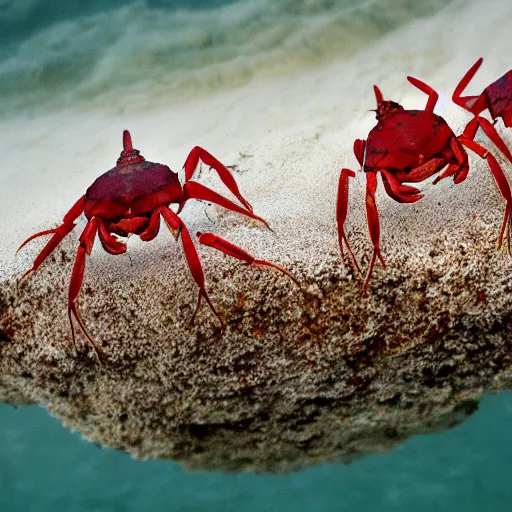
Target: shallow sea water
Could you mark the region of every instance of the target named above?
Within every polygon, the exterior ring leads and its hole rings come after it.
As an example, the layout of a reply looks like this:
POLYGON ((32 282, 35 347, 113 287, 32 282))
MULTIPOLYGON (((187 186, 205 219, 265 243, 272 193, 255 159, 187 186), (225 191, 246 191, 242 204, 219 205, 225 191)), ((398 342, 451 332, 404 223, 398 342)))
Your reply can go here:
POLYGON ((275 511, 364 512, 368 511, 509 512, 512 506, 512 391, 498 395, 484 397, 478 411, 464 423, 450 430, 436 434, 413 437, 389 453, 364 457, 349 465, 337 464, 322 465, 286 475, 227 474, 211 472, 188 472, 172 461, 136 461, 123 453, 93 445, 61 427, 59 422, 37 406, 17 409, 0 404, 0 510, 12 512, 161 511, 239 511, 252 512, 275 511))
POLYGON ((127 0, 79 2, 28 0, 5 0, 0 3, 0 24, 6 28, 0 32, 0 111, 10 116, 21 111, 39 111, 46 106, 63 107, 89 102, 98 107, 110 106, 127 95, 137 94, 182 97, 201 95, 223 87, 241 85, 257 75, 272 75, 295 71, 330 60, 353 54, 392 30, 423 15, 434 13, 452 0, 431 0, 423 2, 412 0, 227 0, 127 0))

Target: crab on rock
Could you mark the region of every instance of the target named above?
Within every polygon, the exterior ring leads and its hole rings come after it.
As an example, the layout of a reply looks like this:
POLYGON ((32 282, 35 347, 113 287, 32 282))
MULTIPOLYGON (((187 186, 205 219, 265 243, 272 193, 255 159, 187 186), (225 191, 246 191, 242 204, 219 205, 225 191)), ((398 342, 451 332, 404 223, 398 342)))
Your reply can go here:
MULTIPOLYGON (((32 266, 21 279, 35 271, 52 252, 66 235, 76 226, 75 221, 83 212, 88 221, 80 237, 78 249, 70 281, 68 301, 68 312, 73 342, 75 338, 72 316, 75 318, 84 334, 98 354, 102 353, 101 349, 89 334, 78 312, 77 299, 83 280, 86 258, 91 252, 97 234, 105 251, 114 255, 124 254, 127 249, 126 244, 117 238, 136 234, 144 241, 150 241, 158 235, 161 216, 176 240, 181 239, 188 266, 199 289, 198 301, 192 317, 193 322, 203 297, 221 323, 220 337, 224 332, 225 326, 206 292, 204 275, 201 263, 190 233, 178 214, 189 199, 196 199, 211 202, 259 221, 269 227, 265 220, 255 215, 249 202, 241 195, 236 182, 228 169, 207 151, 197 146, 192 149, 184 164, 185 183, 181 185, 177 174, 166 165, 146 161, 139 151, 133 148, 129 131, 125 130, 123 134, 123 149, 115 167, 98 177, 64 217, 62 224, 56 228, 39 232, 31 236, 20 245, 19 250, 36 237, 53 234, 36 258, 32 266), (199 160, 214 169, 222 181, 243 206, 239 205, 191 179, 199 160), (168 206, 173 203, 179 205, 176 213, 168 206)), ((248 264, 256 264, 274 267, 296 281, 290 273, 278 265, 262 260, 258 260, 239 247, 212 233, 197 233, 199 243, 212 247, 228 255, 239 259, 248 264)))
POLYGON ((479 116, 483 111, 488 110, 495 124, 501 117, 506 128, 512 128, 512 70, 507 71, 504 75, 488 86, 484 90, 479 96, 461 96, 462 93, 477 72, 483 62, 483 58, 479 58, 466 73, 453 92, 452 99, 455 103, 475 116, 468 125, 467 129, 467 133, 474 137, 479 125, 492 141, 500 150, 507 159, 512 163, 512 155, 503 141, 496 131, 492 124, 486 119, 479 116))
MULTIPOLYGON (((475 134, 474 125, 470 123, 460 136, 456 136, 443 118, 433 112, 438 98, 436 91, 418 79, 408 77, 409 82, 428 95, 428 100, 424 110, 406 110, 399 104, 392 101, 385 101, 378 87, 373 86, 377 102, 376 117, 378 121, 376 126, 371 130, 366 141, 358 139, 354 142, 354 153, 366 177, 366 207, 368 228, 373 248, 373 253, 364 285, 364 293, 366 293, 377 258, 385 266, 380 247, 380 225, 376 202, 377 176, 380 172, 386 193, 398 203, 413 203, 424 197, 420 190, 406 183, 419 183, 440 172, 433 182, 435 184, 446 177, 453 177, 454 183, 458 184, 465 180, 469 170, 468 154, 463 146, 469 148, 479 156, 486 159, 500 191, 506 202, 504 218, 498 241, 498 249, 501 245, 508 225, 507 240, 510 249, 510 229, 509 220, 512 209, 512 194, 507 178, 494 156, 485 148, 472 140, 475 134)), ((349 179, 355 177, 354 171, 343 168, 339 180, 336 217, 338 226, 338 235, 341 254, 345 262, 344 243, 355 266, 359 271, 359 266, 350 247, 344 228, 347 216, 349 179)))

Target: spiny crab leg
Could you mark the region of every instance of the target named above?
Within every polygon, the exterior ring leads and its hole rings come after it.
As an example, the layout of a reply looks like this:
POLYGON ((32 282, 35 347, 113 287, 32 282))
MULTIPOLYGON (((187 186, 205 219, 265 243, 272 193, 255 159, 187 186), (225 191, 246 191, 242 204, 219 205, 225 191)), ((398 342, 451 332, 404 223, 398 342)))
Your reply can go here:
POLYGON ((370 236, 374 249, 368 272, 365 281, 363 289, 363 295, 366 295, 367 290, 372 274, 377 257, 385 269, 385 263, 381 254, 380 245, 380 226, 377 207, 375 199, 375 195, 377 187, 377 177, 375 172, 369 172, 365 174, 367 179, 366 194, 366 201, 367 219, 370 236))
POLYGON ((343 243, 345 243, 348 252, 358 272, 361 274, 360 268, 346 236, 344 228, 347 216, 348 208, 349 178, 355 178, 355 172, 349 169, 343 168, 340 174, 338 186, 337 202, 336 207, 336 219, 338 227, 338 240, 343 263, 345 264, 345 255, 343 247, 343 243))
MULTIPOLYGON (((76 319, 84 334, 95 350, 98 356, 102 355, 101 349, 89 334, 78 312, 76 300, 82 284, 85 267, 86 255, 90 255, 96 234, 99 229, 101 243, 107 251, 113 254, 120 254, 126 251, 126 246, 113 238, 107 231, 104 225, 98 219, 94 218, 89 221, 80 237, 80 244, 77 252, 70 282, 68 301, 68 315, 71 327, 73 343, 76 344, 72 315, 76 319)), ((85 199, 83 195, 73 206, 64 217, 63 222, 59 227, 34 234, 22 243, 18 251, 33 239, 42 236, 53 233, 52 237, 47 243, 36 258, 31 268, 24 273, 20 281, 36 270, 52 252, 67 234, 77 225, 73 222, 80 216, 84 209, 85 199)))
POLYGON ((221 325, 221 331, 217 338, 219 338, 225 333, 225 325, 221 317, 213 305, 206 291, 204 274, 198 254, 188 230, 180 218, 168 207, 163 206, 158 208, 159 213, 161 214, 170 230, 173 234, 179 232, 181 236, 183 247, 189 268, 194 279, 199 288, 199 292, 197 304, 191 319, 191 324, 193 323, 199 309, 202 297, 204 298, 219 321, 221 325))
POLYGON ((506 202, 506 206, 503 223, 501 228, 497 246, 498 250, 502 247, 504 237, 507 232, 507 249, 509 249, 511 245, 511 233, 510 220, 512 213, 512 193, 507 179, 501 167, 491 152, 479 144, 463 136, 459 136, 458 140, 467 147, 473 151, 482 158, 487 160, 490 169, 494 177, 501 194, 506 202))
POLYGON ((467 72, 456 87, 452 96, 452 99, 456 104, 475 115, 477 115, 486 108, 485 99, 483 96, 468 96, 462 97, 461 95, 480 67, 483 61, 483 58, 479 58, 467 72), (478 105, 474 104, 481 98, 478 105))
POLYGON ((225 254, 233 257, 245 262, 250 265, 252 264, 256 265, 269 266, 278 270, 286 275, 295 282, 296 286, 300 286, 299 282, 292 274, 282 267, 269 261, 256 259, 250 254, 241 248, 213 233, 202 233, 198 232, 197 234, 199 242, 204 245, 209 246, 224 253, 225 254))
POLYGON ((477 116, 469 122, 462 134, 469 139, 473 140, 479 127, 481 127, 485 133, 489 138, 501 152, 509 162, 512 162, 512 155, 508 148, 490 121, 480 116, 477 116))
POLYGON ((70 324, 73 343, 76 345, 75 333, 72 316, 74 316, 84 334, 94 348, 99 357, 102 352, 100 348, 89 334, 78 312, 76 300, 82 285, 85 268, 86 255, 90 255, 94 242, 97 230, 97 219, 92 219, 87 225, 80 237, 80 244, 76 256, 70 281, 68 299, 68 316, 70 324))
POLYGON ((86 226, 80 237, 78 249, 70 281, 68 301, 68 315, 70 323, 73 342, 76 345, 75 335, 72 316, 74 316, 80 327, 83 333, 91 344, 99 357, 103 357, 103 351, 89 334, 78 312, 76 300, 82 285, 85 268, 86 256, 90 255, 93 247, 95 238, 97 233, 105 250, 111 254, 118 255, 126 252, 126 245, 118 241, 109 233, 101 220, 97 218, 92 218, 86 226))
MULTIPOLYGON (((355 172, 349 169, 343 168, 340 174, 338 188, 336 210, 336 217, 338 228, 338 240, 343 263, 345 263, 345 256, 343 248, 343 243, 345 243, 351 259, 359 274, 362 274, 360 267, 348 241, 344 228, 347 216, 348 208, 349 178, 355 178, 355 172)), ((364 171, 364 156, 366 141, 357 138, 354 142, 354 153, 363 171, 364 171)), ((382 94, 377 86, 374 87, 377 102, 382 101, 382 94)))
POLYGON ((233 202, 205 186, 195 181, 189 181, 183 185, 183 205, 188 199, 192 198, 212 202, 217 204, 227 209, 244 215, 259 221, 263 223, 268 229, 272 231, 268 223, 262 218, 256 215, 251 211, 237 205, 233 202))
POLYGON ((64 217, 63 222, 59 227, 52 229, 39 232, 26 239, 20 246, 16 252, 20 251, 24 246, 35 238, 53 233, 53 235, 41 251, 34 261, 33 265, 29 270, 24 273, 19 282, 20 282, 37 269, 53 251, 66 235, 70 233, 76 225, 75 220, 80 216, 83 211, 85 202, 85 198, 83 195, 72 207, 64 217))
POLYGON ((407 79, 410 83, 426 94, 428 95, 428 99, 427 104, 424 110, 428 112, 433 112, 438 99, 438 93, 431 87, 425 83, 413 77, 409 76, 408 75, 407 79))
POLYGON ((181 239, 187 263, 193 278, 199 288, 199 295, 196 307, 190 323, 193 323, 200 306, 202 296, 204 298, 219 321, 221 326, 220 338, 226 329, 221 317, 217 312, 206 292, 204 274, 198 254, 191 237, 184 223, 171 209, 166 206, 162 206, 152 211, 148 226, 139 236, 144 242, 148 242, 157 236, 160 229, 160 215, 162 216, 170 231, 177 241, 181 233, 181 239))
POLYGON ((200 160, 217 172, 221 180, 231 192, 244 206, 248 210, 252 213, 253 209, 249 202, 243 197, 234 178, 229 170, 218 160, 212 155, 204 149, 196 145, 191 151, 188 156, 183 167, 185 170, 185 183, 190 181, 197 166, 200 160))
POLYGON ((452 100, 458 105, 474 115, 475 117, 467 126, 464 132, 469 139, 473 139, 479 126, 486 134, 508 160, 512 163, 512 155, 494 127, 487 119, 479 116, 479 114, 488 108, 486 96, 483 92, 480 96, 468 96, 462 97, 461 95, 480 67, 484 59, 479 58, 467 72, 461 80, 455 90, 452 96, 452 100))

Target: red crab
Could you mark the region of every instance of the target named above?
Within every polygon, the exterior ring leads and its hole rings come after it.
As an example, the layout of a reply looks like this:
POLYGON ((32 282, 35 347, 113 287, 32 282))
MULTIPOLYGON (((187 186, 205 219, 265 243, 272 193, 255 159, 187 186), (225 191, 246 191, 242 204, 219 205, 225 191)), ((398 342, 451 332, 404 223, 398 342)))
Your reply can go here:
MULTIPOLYGON (((269 227, 265 220, 255 215, 251 206, 241 194, 235 180, 227 168, 207 151, 197 146, 192 149, 184 164, 185 184, 181 185, 177 174, 165 165, 146 161, 139 151, 133 148, 129 131, 125 130, 123 134, 123 149, 115 167, 98 177, 64 217, 63 222, 59 227, 36 233, 23 242, 18 250, 37 237, 49 234, 53 235, 36 258, 32 267, 23 275, 23 279, 38 268, 62 240, 76 226, 75 221, 83 212, 88 221, 81 237, 70 282, 68 302, 68 314, 74 343, 75 339, 72 314, 99 356, 102 350, 88 333, 77 309, 77 299, 82 283, 87 255, 91 254, 96 234, 106 252, 115 255, 124 254, 127 249, 126 243, 119 240, 116 236, 126 237, 136 233, 144 242, 156 238, 160 228, 160 217, 163 218, 176 240, 181 236, 184 251, 192 276, 199 288, 198 301, 192 317, 193 322, 203 297, 221 323, 220 337, 225 329, 224 323, 211 302, 205 288, 205 279, 199 257, 188 229, 178 215, 187 201, 193 198, 214 203, 262 222, 269 227), (191 180, 199 160, 215 170, 223 183, 243 205, 242 207, 199 183, 191 180), (173 203, 179 205, 176 213, 168 207, 173 203)), ((281 271, 297 282, 289 272, 279 266, 264 260, 257 260, 244 250, 212 233, 198 233, 198 241, 247 263, 271 266, 281 271)))
POLYGON ((505 144, 492 125, 487 119, 480 117, 480 114, 487 109, 495 123, 501 117, 505 126, 509 128, 512 127, 512 70, 509 71, 500 78, 485 88, 483 92, 478 96, 460 96, 474 76, 483 62, 483 58, 479 58, 473 65, 464 76, 454 91, 452 98, 455 103, 474 115, 474 119, 468 124, 467 131, 471 139, 475 135, 479 125, 508 160, 512 162, 512 156, 505 144))
MULTIPOLYGON (((378 121, 376 126, 371 130, 366 141, 358 139, 354 142, 354 153, 362 169, 366 174, 366 206, 368 227, 373 247, 373 254, 364 286, 364 294, 368 287, 377 257, 385 267, 380 247, 380 226, 376 203, 377 175, 380 172, 386 193, 396 201, 402 203, 414 203, 423 197, 419 189, 405 183, 419 183, 447 168, 434 179, 434 184, 445 178, 452 176, 455 184, 461 183, 466 177, 469 170, 468 155, 463 146, 469 148, 482 158, 486 159, 500 191, 506 202, 504 218, 498 241, 498 249, 501 246, 512 208, 512 196, 509 184, 502 169, 492 154, 486 149, 472 140, 474 133, 471 124, 467 126, 462 135, 456 136, 443 118, 433 113, 438 96, 436 92, 426 84, 412 77, 408 77, 408 81, 429 96, 425 110, 406 110, 400 105, 392 101, 385 101, 378 87, 374 86, 377 103, 376 117, 378 121)), ((343 260, 345 260, 343 245, 345 243, 351 258, 358 269, 357 262, 350 248, 344 229, 348 208, 348 189, 349 177, 355 177, 355 173, 348 169, 342 169, 339 182, 336 218, 337 216, 339 244, 343 260)), ((510 248, 510 225, 508 235, 508 245, 510 248)))

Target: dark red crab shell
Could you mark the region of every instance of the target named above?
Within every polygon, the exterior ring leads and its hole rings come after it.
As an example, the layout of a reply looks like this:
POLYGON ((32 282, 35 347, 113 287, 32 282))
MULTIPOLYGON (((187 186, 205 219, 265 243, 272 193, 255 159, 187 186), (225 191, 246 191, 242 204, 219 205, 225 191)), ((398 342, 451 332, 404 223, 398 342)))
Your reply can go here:
POLYGON ((488 109, 493 120, 495 120, 501 116, 506 127, 512 127, 512 70, 510 70, 486 88, 483 93, 487 96, 488 109))
POLYGON ((130 233, 139 234, 145 230, 148 224, 150 215, 157 207, 181 202, 183 198, 183 190, 178 178, 178 174, 174 172, 166 165, 147 161, 121 164, 108 171, 96 179, 86 191, 84 213, 87 218, 99 217, 103 220, 110 231, 122 236, 126 236, 130 233))
POLYGON ((456 136, 443 118, 429 111, 411 110, 403 110, 389 113, 378 121, 377 125, 370 131, 367 139, 364 166, 364 171, 371 172, 379 168, 384 168, 390 170, 406 171, 418 165, 421 159, 428 160, 440 154, 448 145, 451 138, 456 136))

